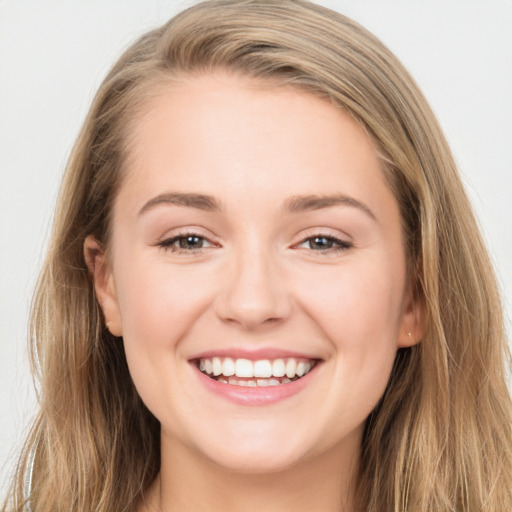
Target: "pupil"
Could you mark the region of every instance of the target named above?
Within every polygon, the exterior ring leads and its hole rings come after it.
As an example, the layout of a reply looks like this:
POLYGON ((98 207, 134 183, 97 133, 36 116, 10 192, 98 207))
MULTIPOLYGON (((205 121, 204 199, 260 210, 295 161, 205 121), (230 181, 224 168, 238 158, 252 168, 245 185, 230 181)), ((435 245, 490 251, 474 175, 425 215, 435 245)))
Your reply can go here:
POLYGON ((181 238, 179 242, 180 248, 186 249, 195 248, 201 248, 202 244, 202 240, 201 238, 197 236, 191 235, 192 236, 188 236, 181 238))
POLYGON ((315 237, 312 244, 313 248, 326 249, 332 248, 333 244, 332 240, 326 237, 315 237))

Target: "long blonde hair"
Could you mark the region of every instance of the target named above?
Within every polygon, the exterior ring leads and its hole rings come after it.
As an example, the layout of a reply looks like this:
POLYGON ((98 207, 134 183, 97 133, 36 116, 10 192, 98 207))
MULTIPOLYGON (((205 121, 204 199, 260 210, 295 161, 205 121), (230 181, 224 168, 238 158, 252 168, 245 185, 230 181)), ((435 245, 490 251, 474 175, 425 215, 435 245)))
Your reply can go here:
POLYGON ((419 345, 398 351, 389 384, 379 404, 367 420, 362 447, 358 493, 361 509, 377 512, 512 511, 512 413, 505 373, 509 363, 500 300, 491 265, 446 141, 424 97, 398 60, 372 35, 347 17, 303 0, 213 0, 196 5, 139 39, 117 62, 100 87, 69 160, 58 203, 49 252, 39 280, 31 314, 33 367, 37 367, 40 411, 26 445, 11 492, 9 510, 21 511, 27 499, 33 512, 82 511, 130 511, 159 472, 159 424, 142 403, 129 376, 122 345, 105 328, 83 256, 83 241, 90 233, 108 247, 110 219, 113 201, 122 181, 128 122, 151 95, 176 73, 196 74, 221 69, 306 90, 322 97, 348 112, 370 134, 379 152, 388 182, 401 208, 411 280, 425 311, 425 333, 419 345), (23 492, 31 454, 34 459, 30 497, 23 492))

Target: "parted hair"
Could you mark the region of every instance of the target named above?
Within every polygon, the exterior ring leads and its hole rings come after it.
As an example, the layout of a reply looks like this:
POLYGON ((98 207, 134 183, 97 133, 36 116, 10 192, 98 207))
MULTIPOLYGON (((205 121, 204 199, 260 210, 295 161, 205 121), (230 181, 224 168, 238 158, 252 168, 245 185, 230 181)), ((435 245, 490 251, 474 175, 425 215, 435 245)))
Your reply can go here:
POLYGON ((221 70, 311 92, 345 111, 362 126, 375 143, 388 184, 398 201, 401 213, 409 274, 417 299, 424 310, 424 333, 419 344, 398 350, 387 390, 365 424, 357 489, 360 510, 371 512, 506 512, 512 510, 512 426, 511 403, 506 379, 509 359, 499 294, 493 270, 447 143, 433 113, 416 84, 398 60, 376 37, 347 17, 304 0, 214 0, 196 4, 140 38, 117 61, 100 86, 69 159, 58 200, 50 243, 33 302, 30 331, 32 360, 40 407, 3 510, 20 511, 27 506, 34 512, 130 512, 158 474, 160 461, 159 423, 142 403, 130 378, 122 343, 107 331, 83 254, 84 239, 92 233, 108 250, 112 205, 123 180, 123 168, 129 152, 129 127, 147 101, 175 77, 197 75, 221 70))

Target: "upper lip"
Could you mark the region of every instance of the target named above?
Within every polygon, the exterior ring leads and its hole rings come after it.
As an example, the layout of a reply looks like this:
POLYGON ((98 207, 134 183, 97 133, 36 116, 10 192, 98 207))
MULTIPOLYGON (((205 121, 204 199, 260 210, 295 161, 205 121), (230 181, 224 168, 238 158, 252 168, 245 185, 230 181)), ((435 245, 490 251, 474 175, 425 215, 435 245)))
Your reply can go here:
POLYGON ((235 359, 246 359, 254 361, 269 359, 269 360, 283 358, 311 359, 314 360, 322 359, 317 356, 306 353, 276 348, 262 348, 254 350, 249 350, 245 348, 238 348, 234 347, 232 348, 212 349, 198 353, 191 357, 190 360, 203 359, 217 357, 229 357, 235 359))

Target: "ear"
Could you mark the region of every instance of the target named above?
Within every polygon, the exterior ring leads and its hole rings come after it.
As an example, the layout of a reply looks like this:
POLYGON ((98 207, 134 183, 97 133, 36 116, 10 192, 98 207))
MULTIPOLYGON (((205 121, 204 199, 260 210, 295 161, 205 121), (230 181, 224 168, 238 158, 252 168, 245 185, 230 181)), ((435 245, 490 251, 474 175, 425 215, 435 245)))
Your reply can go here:
POLYGON ((104 315, 106 326, 114 336, 122 336, 122 328, 120 311, 117 299, 112 270, 101 244, 91 235, 85 239, 84 246, 84 256, 90 274, 93 280, 96 296, 104 315))
POLYGON ((401 321, 398 337, 398 348, 404 348, 413 346, 420 342, 424 335, 425 331, 425 303, 421 295, 414 285, 409 285, 409 289, 405 297, 401 321))

